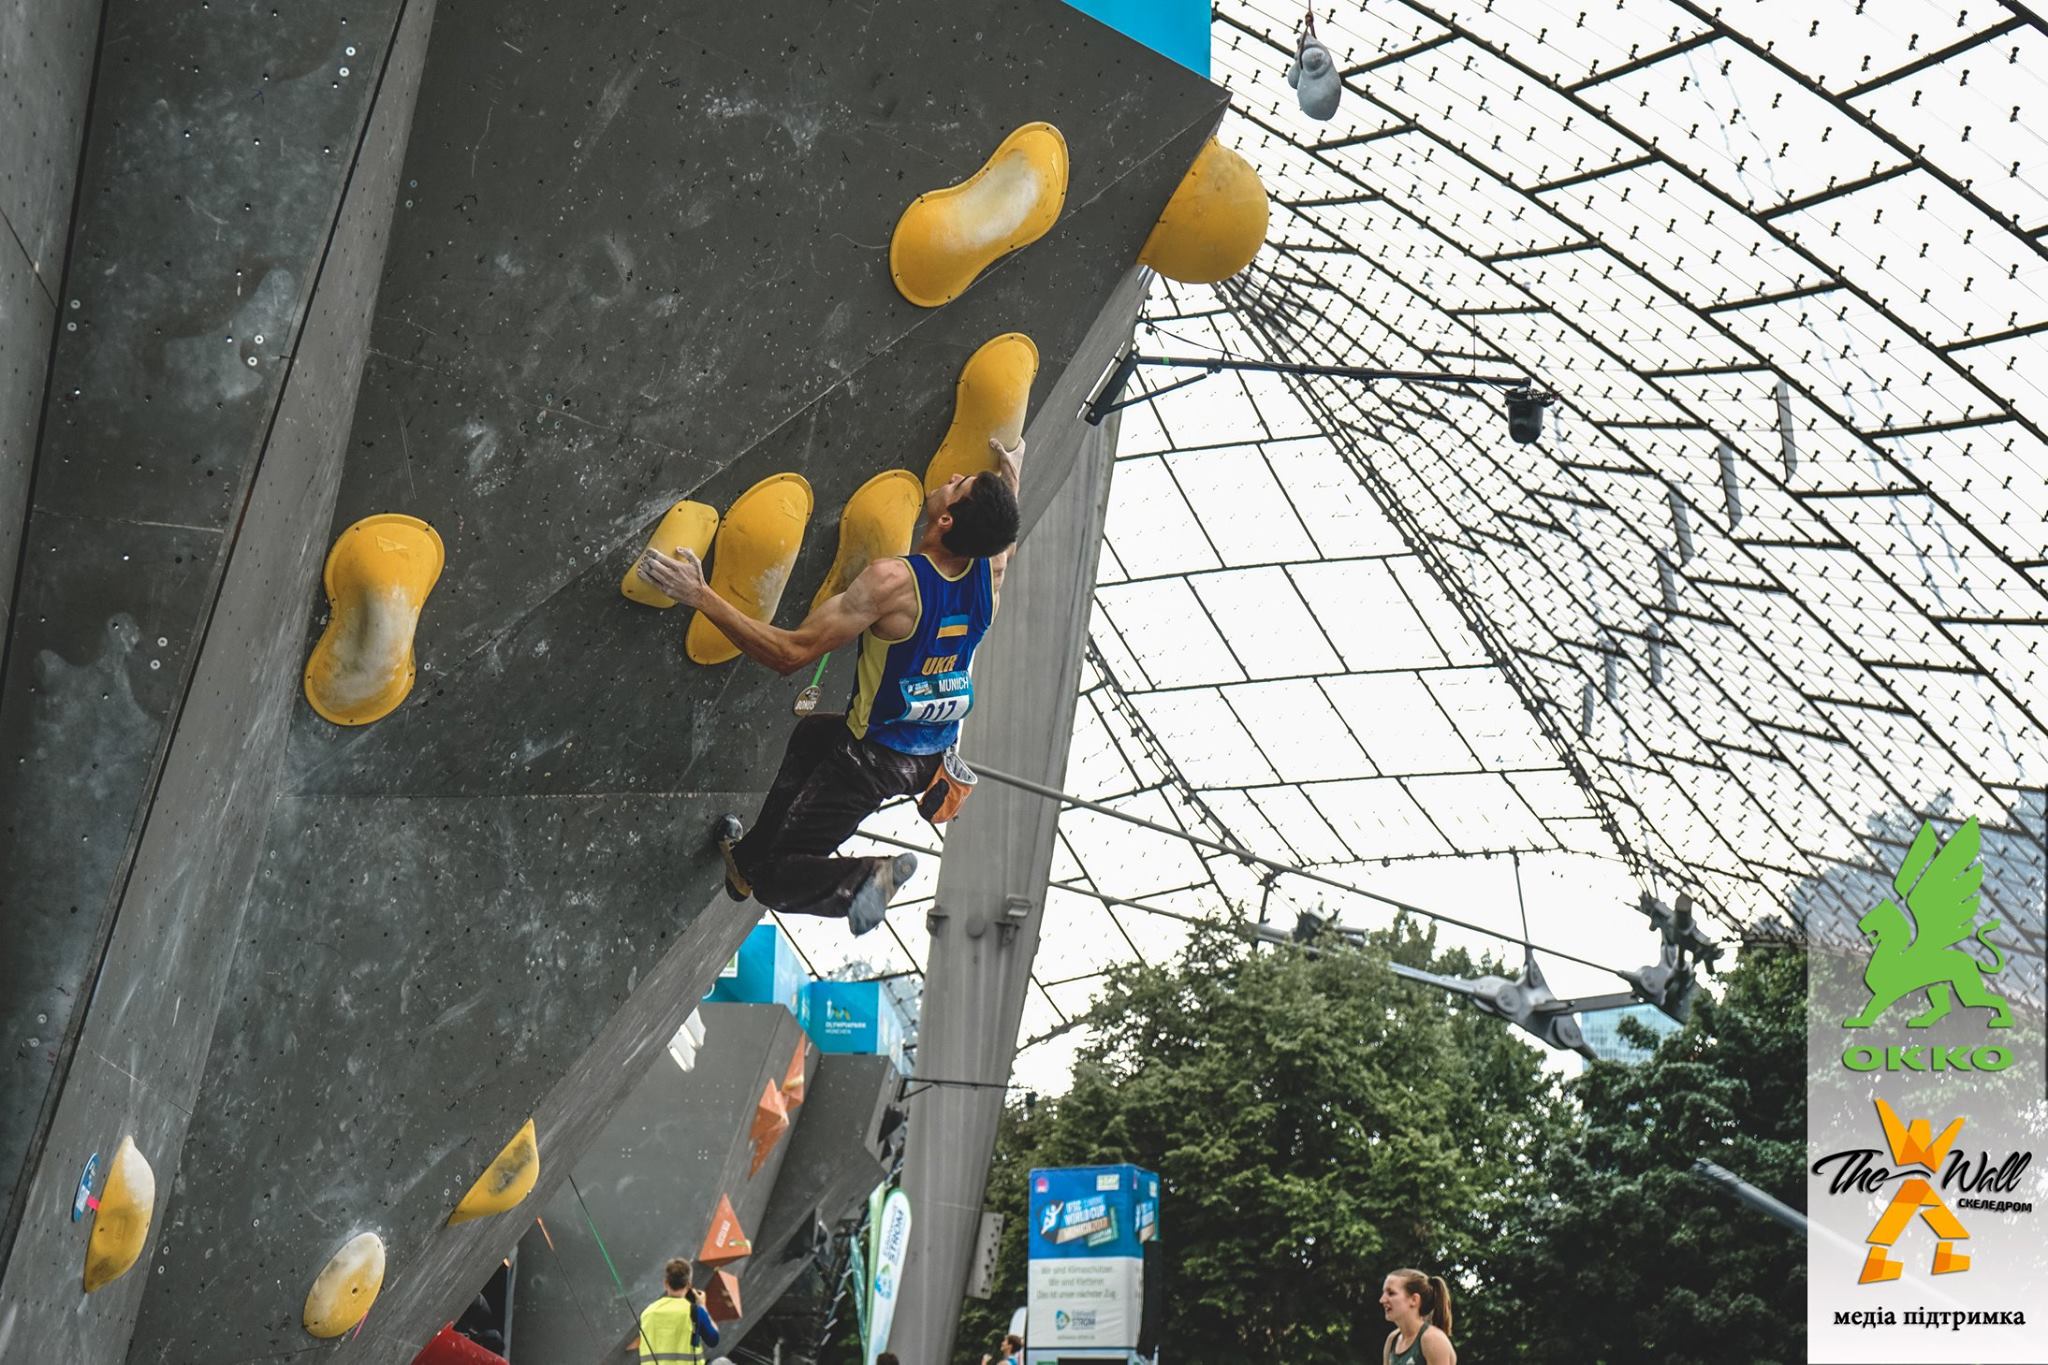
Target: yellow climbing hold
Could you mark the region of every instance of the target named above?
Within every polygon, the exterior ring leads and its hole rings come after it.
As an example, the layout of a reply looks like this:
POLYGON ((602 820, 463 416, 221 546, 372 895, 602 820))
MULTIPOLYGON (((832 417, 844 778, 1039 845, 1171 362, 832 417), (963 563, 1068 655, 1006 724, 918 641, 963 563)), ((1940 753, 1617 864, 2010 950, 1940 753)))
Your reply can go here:
MULTIPOLYGON (((744 492, 731 506, 717 532, 709 583, 715 592, 746 615, 760 622, 773 618, 796 559, 814 505, 809 482, 794 472, 773 475, 744 492)), ((691 621, 686 637, 686 654, 693 662, 716 665, 738 656, 740 650, 700 611, 691 621)))
POLYGON ((1032 385, 1040 363, 1037 348, 1028 336, 1016 332, 1003 334, 983 344, 967 361, 957 381, 954 416, 939 449, 928 466, 924 480, 926 492, 939 487, 956 474, 972 474, 995 469, 995 460, 987 444, 992 436, 1013 448, 1022 437, 1032 385))
POLYGON ((505 1147, 471 1186, 447 1220, 448 1227, 507 1211, 519 1204, 534 1187, 541 1169, 535 1123, 530 1117, 505 1147))
POLYGON ((1138 258, 1162 275, 1185 283, 1208 284, 1231 277, 1250 263, 1265 239, 1269 210, 1266 191, 1255 170, 1242 156, 1212 139, 1204 146, 1159 218, 1138 258))
POLYGON ((890 470, 867 481, 850 497, 841 516, 837 554, 830 570, 813 599, 812 610, 843 590, 874 560, 908 553, 925 492, 915 473, 905 470, 890 470))
POLYGON ((370 516, 353 524, 338 538, 327 559, 324 580, 332 615, 304 670, 304 691, 315 712, 337 725, 362 725, 395 711, 411 690, 415 677, 414 638, 421 611, 444 566, 444 550, 437 532, 423 520, 396 513, 370 516))
POLYGON ((995 260, 1040 238, 1053 226, 1064 204, 1068 177, 1068 150, 1062 134, 1050 123, 1032 122, 1013 131, 973 176, 960 184, 922 194, 902 213, 890 242, 890 270, 899 291, 913 304, 934 309, 959 296, 995 260))
MULTIPOLYGON (((700 502, 685 500, 675 503, 666 514, 646 546, 674 557, 680 549, 688 548, 702 560, 706 558, 719 523, 717 510, 700 502)), ((621 582, 621 592, 630 600, 661 609, 676 605, 675 600, 663 594, 639 573, 640 556, 636 556, 621 582)))
POLYGON ((385 1272, 385 1249, 380 1237, 366 1231, 353 1237, 332 1257, 317 1276, 305 1300, 302 1319, 306 1331, 316 1338, 329 1339, 341 1336, 355 1326, 368 1313, 382 1285, 385 1272))
POLYGON ((129 1136, 124 1136, 110 1166, 106 1184, 100 1198, 88 1245, 83 1276, 84 1291, 91 1294, 125 1274, 135 1264, 144 1249, 152 1219, 155 1190, 153 1170, 129 1136))

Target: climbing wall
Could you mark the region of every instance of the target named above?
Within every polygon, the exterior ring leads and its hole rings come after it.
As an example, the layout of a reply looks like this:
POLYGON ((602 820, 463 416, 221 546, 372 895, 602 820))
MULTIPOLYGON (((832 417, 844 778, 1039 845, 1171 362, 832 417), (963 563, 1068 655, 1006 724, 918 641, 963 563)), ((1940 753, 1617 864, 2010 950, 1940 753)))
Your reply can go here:
MULTIPOLYGON (((0 1233, 0 1359, 119 1359, 147 1278, 134 1272, 85 1297, 79 1291, 90 1213, 73 1222, 74 1192, 95 1156, 102 1176, 125 1135, 155 1170, 157 1227, 178 1167, 277 777, 311 594, 336 488, 433 5, 368 3, 340 15, 295 8, 258 23, 256 6, 116 3, 107 5, 51 372, 0 690, 0 947, 0 1176, 13 1194, 0 1233)), ((56 22, 59 9, 36 5, 31 23, 56 22)))
MULTIPOLYGON (((451 1208, 530 1117, 538 1134, 540 1207, 750 925, 750 909, 723 900, 702 834, 714 812, 753 807, 778 755, 795 684, 751 665, 687 663, 683 616, 626 602, 618 580, 664 509, 683 496, 722 509, 764 477, 801 472, 816 500, 779 618, 794 621, 831 563, 839 505, 882 469, 922 471, 949 426, 960 367, 990 337, 1023 331, 1041 357, 1033 394, 1050 394, 1222 110, 1222 92, 1056 1, 753 7, 370 4, 339 14, 126 2, 108 20, 130 54, 97 95, 85 180, 114 210, 75 239, 104 279, 58 382, 81 395, 43 440, 0 712, 0 744, 23 776, 6 789, 7 883, 34 895, 0 930, 35 994, 9 998, 55 1040, 8 1091, 6 1132, 28 1180, 0 1294, 0 1331, 40 1358, 263 1361, 323 1348, 404 1362, 470 1297, 526 1226, 516 1212, 443 1227, 451 1208), (320 560, 346 526, 388 512, 431 523, 447 557, 410 640, 418 677, 388 716, 355 728, 324 721, 297 694, 298 670, 327 626, 320 560), (890 281, 889 234, 911 200, 974 174, 1008 132, 1042 119, 1065 134, 1068 192, 1048 232, 936 310, 911 305, 890 281), (75 1292, 88 1221, 70 1222, 70 1189, 127 1132, 158 1172, 155 1218, 138 1269, 84 1300, 75 1292), (381 1240, 385 1273, 370 1313, 328 1348, 302 1327, 306 1291, 334 1253, 366 1232, 381 1240), (64 796, 89 771, 95 816, 65 823, 64 796), (186 128, 221 141, 179 170, 186 128), (210 294, 178 294, 203 264, 210 294)), ((1052 442, 1028 469, 1027 520, 1064 474, 1052 442)))
POLYGON ((755 1355, 772 1355, 775 1343, 748 1339, 811 1262, 815 1234, 859 1213, 869 1194, 888 1173, 883 1150, 900 1089, 898 1073, 886 1057, 829 1053, 819 1059, 799 1120, 788 1137, 788 1150, 755 1237, 759 1250, 747 1268, 743 1317, 722 1328, 722 1352, 746 1344, 755 1355))
POLYGON ((779 1005, 709 1004, 702 1007, 705 1038, 692 1069, 685 1072, 666 1056, 658 1059, 631 1093, 520 1242, 517 1325, 513 1336, 514 1365, 598 1365, 632 1330, 639 1311, 662 1294, 662 1267, 671 1256, 689 1257, 701 1276, 720 1269, 738 1281, 743 1306, 752 1296, 754 1269, 778 1254, 758 1238, 794 1132, 806 1118, 807 1090, 821 1059, 789 1012, 779 1005), (758 1125, 764 1091, 772 1089, 783 1126, 758 1125))

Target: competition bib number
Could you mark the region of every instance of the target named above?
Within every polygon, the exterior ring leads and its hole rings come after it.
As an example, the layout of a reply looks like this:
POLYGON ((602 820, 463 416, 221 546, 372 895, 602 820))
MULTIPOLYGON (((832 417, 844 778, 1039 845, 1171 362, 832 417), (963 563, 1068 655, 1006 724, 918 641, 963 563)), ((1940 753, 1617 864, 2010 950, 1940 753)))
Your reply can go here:
POLYGON ((900 685, 904 706, 902 723, 938 726, 954 723, 966 716, 973 704, 973 691, 970 677, 964 673, 947 673, 928 678, 906 679, 900 685))

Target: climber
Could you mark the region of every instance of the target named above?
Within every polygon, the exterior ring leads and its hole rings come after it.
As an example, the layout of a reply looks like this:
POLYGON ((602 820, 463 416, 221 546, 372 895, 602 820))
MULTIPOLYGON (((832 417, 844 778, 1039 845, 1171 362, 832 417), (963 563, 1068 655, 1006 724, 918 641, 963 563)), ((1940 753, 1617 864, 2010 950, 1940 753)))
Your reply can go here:
POLYGON ((974 700, 970 671, 973 652, 992 620, 1019 526, 1018 494, 1023 442, 1010 449, 991 438, 995 471, 954 477, 928 493, 911 554, 871 562, 844 591, 821 604, 791 631, 746 616, 708 587, 700 560, 687 549, 672 557, 651 546, 639 565, 642 575, 670 598, 700 611, 749 657, 786 676, 859 639, 855 684, 846 714, 812 713, 794 726, 778 772, 750 832, 731 814, 715 830, 726 861, 727 893, 785 912, 847 918, 854 935, 865 934, 881 924, 889 898, 916 868, 915 856, 840 858, 836 850, 884 801, 954 781, 944 761, 974 700))

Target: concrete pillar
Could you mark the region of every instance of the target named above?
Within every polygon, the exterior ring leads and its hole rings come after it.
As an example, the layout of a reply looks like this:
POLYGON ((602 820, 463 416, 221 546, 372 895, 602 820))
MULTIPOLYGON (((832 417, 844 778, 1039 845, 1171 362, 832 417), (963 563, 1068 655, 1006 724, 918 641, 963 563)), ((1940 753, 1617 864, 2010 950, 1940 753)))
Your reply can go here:
MULTIPOLYGON (((913 1204, 913 1234, 890 1347, 906 1361, 949 1361, 1001 1110, 1036 950, 1058 814, 1053 802, 984 780, 946 844, 932 926, 917 1066, 919 1076, 987 1083, 984 1087, 933 1086, 912 1097, 903 1184, 913 1204)), ((1106 306, 1082 354, 1055 395, 1027 434, 1032 449, 1024 468, 1028 509, 1045 491, 1029 487, 1040 445, 1078 444, 1071 475, 1058 487, 1010 566, 998 618, 976 659, 977 708, 962 748, 971 761, 1058 787, 1064 778, 1115 445, 1116 421, 1089 428, 1073 415, 1118 346, 1130 338, 1146 275, 1135 269, 1106 306)))

